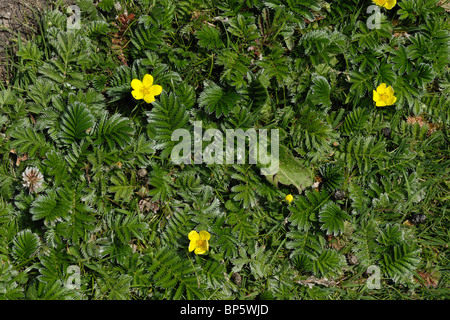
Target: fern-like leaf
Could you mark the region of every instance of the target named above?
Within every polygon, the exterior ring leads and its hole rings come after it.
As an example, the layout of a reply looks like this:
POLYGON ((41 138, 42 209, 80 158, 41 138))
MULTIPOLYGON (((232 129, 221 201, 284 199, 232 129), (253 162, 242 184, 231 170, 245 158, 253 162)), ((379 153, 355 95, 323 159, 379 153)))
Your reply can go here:
POLYGON ((131 144, 133 140, 134 129, 132 121, 127 118, 120 115, 121 114, 116 113, 109 117, 107 112, 104 112, 100 120, 96 125, 94 133, 95 141, 96 144, 100 144, 106 142, 108 147, 113 150, 117 146, 122 149, 131 144))
POLYGON ((162 150, 161 156, 165 157, 169 156, 175 143, 172 139, 172 134, 176 129, 185 128, 189 119, 189 115, 186 110, 185 106, 180 103, 178 98, 175 94, 171 93, 168 95, 164 90, 160 97, 159 101, 155 101, 153 104, 153 109, 145 114, 148 116, 148 133, 151 138, 156 141, 155 149, 162 150))
POLYGON ((386 150, 386 145, 385 141, 376 141, 375 137, 371 136, 356 136, 351 139, 346 141, 340 145, 340 149, 336 151, 336 156, 340 159, 344 160, 345 164, 350 171, 356 166, 359 170, 359 172, 367 172, 372 169, 376 163, 379 167, 384 167, 383 163, 389 156, 386 150))
POLYGON ((332 192, 333 191, 341 187, 341 185, 344 181, 344 168, 340 165, 331 163, 327 163, 319 168, 319 172, 322 178, 323 187, 332 192))
POLYGON ((420 250, 415 243, 409 244, 403 243, 405 244, 394 246, 390 253, 383 253, 381 262, 382 270, 385 274, 396 282, 401 281, 408 281, 407 277, 411 276, 420 263, 420 257, 419 259, 420 250))
POLYGON ((232 89, 226 90, 212 82, 210 82, 205 85, 205 88, 200 95, 198 101, 200 106, 205 109, 208 113, 215 113, 216 118, 219 118, 223 115, 228 116, 230 112, 234 107, 236 103, 240 98, 240 95, 232 89))
POLYGON ((326 203, 329 198, 329 194, 324 190, 320 192, 313 192, 309 191, 305 193, 305 196, 301 196, 297 198, 293 204, 289 208, 292 214, 289 218, 290 223, 291 222, 292 226, 296 226, 300 230, 307 231, 312 228, 313 224, 318 220, 318 215, 322 206, 326 203))
POLYGON ((178 300, 183 298, 191 300, 194 299, 203 299, 204 295, 201 289, 204 285, 202 283, 197 277, 195 273, 200 269, 193 265, 188 259, 182 258, 172 249, 169 247, 164 247, 151 255, 150 260, 151 264, 149 270, 153 275, 154 286, 167 290, 168 290, 170 299, 178 300))
POLYGON ((344 232, 344 221, 350 219, 349 215, 333 202, 330 201, 324 205, 319 215, 319 221, 322 223, 321 228, 327 232, 327 234, 332 234, 336 236, 344 232))
POLYGON ((224 45, 220 38, 220 33, 219 29, 213 26, 205 24, 202 28, 203 29, 198 30, 195 35, 198 39, 198 42, 199 46, 205 48, 213 50, 215 49, 219 49, 224 47, 224 45))
POLYGON ((73 105, 69 105, 66 111, 62 116, 60 122, 60 126, 61 130, 59 136, 61 141, 66 144, 70 144, 75 141, 80 140, 87 136, 88 129, 92 129, 94 123, 94 119, 90 112, 85 104, 77 102, 76 101, 73 105))
POLYGON ((35 130, 32 126, 25 126, 27 127, 17 128, 11 132, 11 137, 15 139, 11 142, 11 146, 16 149, 16 152, 27 153, 30 158, 37 154, 44 155, 50 148, 50 144, 47 142, 43 133, 35 130))
POLYGON ((63 189, 58 189, 58 193, 54 190, 50 190, 45 194, 39 195, 36 199, 32 204, 30 211, 32 215, 32 219, 35 220, 45 219, 47 221, 59 221, 67 216, 71 208, 71 204, 67 192, 63 189))
POLYGON ((118 171, 116 175, 111 177, 111 181, 113 185, 109 187, 108 191, 114 193, 114 201, 122 201, 129 202, 131 196, 132 196, 133 192, 136 187, 136 179, 134 171, 132 172, 130 180, 122 171, 118 171))
POLYGON ((314 274, 324 277, 333 277, 337 276, 342 273, 342 267, 346 264, 344 256, 340 254, 335 250, 331 249, 327 249, 322 252, 318 258, 313 261, 313 270, 314 274))
POLYGON ((40 243, 38 235, 34 233, 28 229, 26 229, 19 232, 16 236, 13 241, 12 254, 17 260, 21 262, 26 261, 35 254, 36 254, 39 247, 40 243))

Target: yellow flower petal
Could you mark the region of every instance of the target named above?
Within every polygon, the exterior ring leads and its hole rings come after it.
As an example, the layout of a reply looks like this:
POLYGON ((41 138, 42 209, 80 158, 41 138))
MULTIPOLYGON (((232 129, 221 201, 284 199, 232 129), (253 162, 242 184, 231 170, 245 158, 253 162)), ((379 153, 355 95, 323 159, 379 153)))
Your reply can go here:
POLYGON ((197 241, 196 240, 194 241, 190 241, 189 248, 189 252, 192 252, 195 248, 196 250, 197 245, 197 241))
POLYGON ((201 230, 203 231, 200 231, 199 235, 201 240, 209 240, 211 236, 207 231, 201 230))
POLYGON ((192 241, 197 241, 200 237, 199 233, 198 233, 194 230, 192 230, 188 235, 188 239, 192 241))
POLYGON ((151 94, 155 96, 161 94, 161 93, 163 89, 160 85, 152 85, 149 90, 149 94, 151 94))
POLYGON ((288 194, 285 198, 285 200, 289 202, 290 204, 293 200, 293 196, 290 194, 288 194))
POLYGON ((392 96, 394 95, 394 91, 392 87, 393 86, 389 86, 388 88, 387 86, 386 93, 387 93, 392 96))
POLYGON ((389 10, 393 8, 396 5, 397 1, 395 0, 387 0, 383 6, 387 9, 389 10))
POLYGON ((388 104, 389 105, 393 105, 397 99, 395 96, 393 96, 389 99, 388 104))
POLYGON ((154 95, 150 94, 146 94, 145 96, 144 94, 144 100, 146 103, 150 103, 154 101, 155 101, 155 99, 154 95))
POLYGON ((376 104, 377 108, 378 107, 386 106, 386 103, 383 101, 377 101, 376 104))
POLYGON ((150 88, 153 84, 153 76, 149 74, 145 74, 147 75, 144 75, 143 82, 142 80, 144 87, 150 88))
POLYGON ((142 94, 141 90, 133 90, 131 93, 133 97, 137 100, 141 99, 143 98, 143 94, 142 94))
POLYGON ((386 83, 383 83, 378 86, 376 92, 374 89, 373 92, 373 101, 375 101, 377 106, 379 107, 392 105, 397 99, 394 95, 394 90, 392 86, 387 87, 386 83))
POLYGON ((380 97, 377 91, 373 90, 373 99, 376 103, 377 102, 380 100, 380 97))
POLYGON ((143 83, 138 79, 133 79, 131 82, 131 86, 134 90, 138 90, 142 88, 143 87, 143 83))
POLYGON ((379 6, 383 6, 386 2, 388 0, 373 0, 374 3, 379 6))
POLYGON ((194 253, 198 255, 199 254, 203 254, 207 251, 203 249, 205 248, 197 247, 194 252, 194 253))
POLYGON ((384 94, 386 89, 386 83, 383 83, 378 86, 376 91, 380 94, 384 94))

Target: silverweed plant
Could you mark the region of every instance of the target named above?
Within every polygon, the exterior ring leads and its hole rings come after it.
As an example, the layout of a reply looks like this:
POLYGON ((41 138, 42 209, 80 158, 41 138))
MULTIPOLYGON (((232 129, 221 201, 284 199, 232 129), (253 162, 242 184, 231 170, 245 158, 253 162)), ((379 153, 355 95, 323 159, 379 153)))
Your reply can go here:
POLYGON ((0 85, 0 299, 160 300, 165 299, 267 299, 286 300, 309 299, 449 299, 449 147, 450 99, 448 2, 435 0, 300 0, 101 0, 78 0, 70 7, 63 1, 47 1, 47 7, 36 13, 37 27, 31 35, 14 34, 9 46, 12 77, 0 85), (249 163, 249 153, 276 142, 271 137, 248 148, 248 131, 279 130, 278 169, 274 174, 261 174, 262 163, 249 163), (205 134, 184 146, 195 152, 181 163, 172 161, 172 150, 181 143, 171 135, 179 128, 192 132, 198 122, 205 134), (218 146, 236 162, 197 163, 195 150, 204 154, 218 146), (218 136, 207 132, 242 132, 243 148, 225 149, 218 136))

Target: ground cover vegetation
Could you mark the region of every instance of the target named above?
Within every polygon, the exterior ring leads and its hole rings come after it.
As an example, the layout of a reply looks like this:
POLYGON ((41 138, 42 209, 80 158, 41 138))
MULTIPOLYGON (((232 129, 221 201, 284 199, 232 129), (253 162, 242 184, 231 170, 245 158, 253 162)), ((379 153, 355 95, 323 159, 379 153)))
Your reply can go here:
MULTIPOLYGON (((371 1, 261 0, 77 0, 80 16, 63 1, 48 1, 45 8, 35 12, 38 29, 27 40, 17 32, 7 66, 12 77, 0 85, 0 299, 449 299, 449 141, 449 40, 448 3, 434 0, 371 1), (192 130, 195 121, 200 121, 204 130, 279 129, 279 169, 274 175, 261 175, 259 163, 176 163, 171 160, 171 152, 178 143, 170 138, 175 129, 192 130)), ((203 149, 211 143, 203 140, 203 149)))

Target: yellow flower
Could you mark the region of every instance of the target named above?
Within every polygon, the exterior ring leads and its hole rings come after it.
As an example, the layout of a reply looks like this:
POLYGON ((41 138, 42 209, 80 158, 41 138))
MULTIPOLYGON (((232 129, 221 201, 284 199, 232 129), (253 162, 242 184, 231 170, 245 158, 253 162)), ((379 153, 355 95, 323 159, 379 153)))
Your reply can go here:
POLYGON ((198 233, 194 230, 188 234, 188 238, 190 241, 189 248, 189 252, 195 251, 193 252, 196 254, 203 254, 207 251, 209 250, 209 245, 208 240, 209 240, 211 236, 208 232, 203 230, 198 233))
POLYGON ((393 105, 397 99, 394 95, 394 91, 392 87, 390 85, 388 88, 384 82, 377 87, 376 92, 374 89, 373 92, 373 99, 376 103, 377 108, 378 107, 387 106, 393 105))
POLYGON ((131 82, 131 87, 134 89, 131 93, 134 98, 138 100, 143 99, 146 103, 150 103, 155 101, 155 96, 161 94, 163 88, 159 85, 153 85, 153 78, 150 74, 146 74, 143 78, 143 82, 138 79, 133 79, 131 82))
POLYGON ((293 196, 290 194, 288 194, 285 199, 288 203, 291 203, 293 200, 293 196))
POLYGON ((396 5, 397 1, 395 0, 373 0, 373 2, 377 5, 381 7, 384 7, 389 10, 393 8, 396 5))

